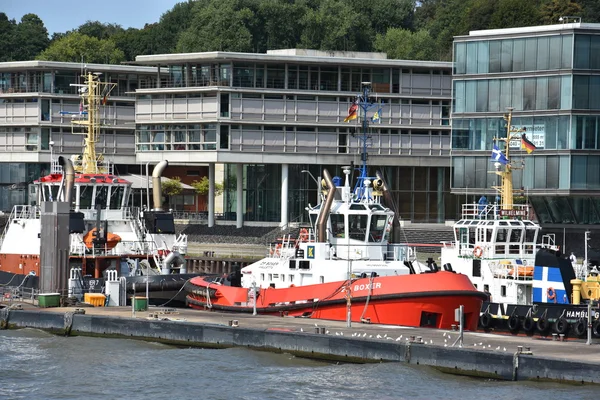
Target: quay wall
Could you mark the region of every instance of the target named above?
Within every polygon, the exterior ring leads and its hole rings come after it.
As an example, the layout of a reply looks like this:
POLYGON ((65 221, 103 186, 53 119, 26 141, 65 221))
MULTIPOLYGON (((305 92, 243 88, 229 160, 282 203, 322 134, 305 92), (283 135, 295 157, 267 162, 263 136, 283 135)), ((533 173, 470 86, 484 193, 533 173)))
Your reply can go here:
POLYGON ((164 321, 155 319, 129 318, 100 315, 89 315, 73 312, 59 313, 36 310, 16 310, 2 309, 0 313, 0 328, 34 328, 62 335, 125 338, 162 342, 168 344, 210 348, 245 347, 259 350, 290 353, 298 356, 324 360, 359 363, 378 362, 401 362, 410 364, 430 366, 448 373, 506 380, 536 380, 581 383, 598 383, 600 379, 600 365, 556 358, 546 358, 524 353, 491 353, 469 348, 447 347, 428 345, 415 341, 376 340, 362 338, 334 336, 323 333, 300 332, 286 329, 266 329, 262 327, 250 327, 183 321, 164 321))

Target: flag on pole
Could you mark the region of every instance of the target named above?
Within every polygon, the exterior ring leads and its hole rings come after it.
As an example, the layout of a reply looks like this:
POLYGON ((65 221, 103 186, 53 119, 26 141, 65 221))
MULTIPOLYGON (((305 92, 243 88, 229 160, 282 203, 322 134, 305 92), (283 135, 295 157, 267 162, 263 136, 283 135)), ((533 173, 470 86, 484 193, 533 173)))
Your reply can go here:
POLYGON ((508 161, 507 157, 500 151, 498 147, 494 144, 493 147, 491 158, 493 161, 498 162, 504 165, 505 165, 509 162, 508 161))
POLYGON ((529 154, 533 152, 536 148, 536 147, 532 142, 527 139, 526 134, 522 134, 521 139, 521 148, 525 150, 529 154))
POLYGON ((380 107, 374 114, 371 119, 371 120, 374 124, 376 122, 381 123, 381 118, 382 108, 380 107))
POLYGON ((358 115, 358 106, 357 102, 354 102, 350 107, 348 111, 348 115, 344 120, 344 122, 349 122, 349 121, 357 119, 358 115))

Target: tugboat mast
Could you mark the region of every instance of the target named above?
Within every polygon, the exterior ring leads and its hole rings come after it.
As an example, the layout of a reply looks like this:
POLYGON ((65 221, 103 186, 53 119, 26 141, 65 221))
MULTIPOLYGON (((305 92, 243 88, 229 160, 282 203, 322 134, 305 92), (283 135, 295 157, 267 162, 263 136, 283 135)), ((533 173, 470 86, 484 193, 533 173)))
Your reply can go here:
MULTIPOLYGON (((361 125, 362 131, 358 138, 361 143, 361 166, 358 168, 360 173, 355 186, 354 193, 357 200, 362 199, 365 194, 366 189, 368 185, 365 185, 365 180, 369 180, 367 166, 368 154, 367 150, 369 141, 371 137, 368 133, 368 126, 367 111, 378 104, 372 102, 370 97, 371 87, 371 82, 362 82, 362 94, 356 97, 355 103, 360 107, 361 113, 360 117, 362 118, 361 125)), ((382 118, 379 114, 377 118, 382 118)), ((380 108, 377 113, 381 112, 380 108)))
POLYGON ((106 168, 102 167, 103 156, 96 153, 96 144, 100 135, 100 129, 102 125, 100 121, 100 105, 104 105, 111 91, 116 87, 115 83, 99 81, 99 73, 88 73, 84 76, 86 79, 86 84, 82 85, 72 85, 80 87, 79 91, 81 99, 80 113, 80 117, 88 117, 85 119, 74 119, 71 123, 87 127, 85 134, 83 154, 80 160, 75 160, 74 165, 75 171, 81 173, 90 174, 107 173, 106 168))
POLYGON ((495 138, 493 139, 505 142, 505 156, 509 161, 506 163, 504 171, 496 170, 495 174, 501 176, 501 186, 492 186, 501 194, 501 210, 513 210, 514 206, 513 194, 512 170, 513 168, 510 162, 510 141, 520 138, 519 134, 514 136, 511 134, 517 134, 524 132, 524 128, 516 129, 512 128, 512 112, 514 108, 510 107, 507 109, 509 110, 508 114, 504 115, 504 120, 507 121, 506 133, 506 137, 500 138, 495 138))

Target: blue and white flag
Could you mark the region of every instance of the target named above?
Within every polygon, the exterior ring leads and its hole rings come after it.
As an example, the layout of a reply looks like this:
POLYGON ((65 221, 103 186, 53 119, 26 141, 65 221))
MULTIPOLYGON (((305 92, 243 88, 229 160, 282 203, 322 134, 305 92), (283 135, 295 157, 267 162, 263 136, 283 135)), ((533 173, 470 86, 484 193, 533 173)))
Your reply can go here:
POLYGON ((533 301, 536 302, 550 303, 569 304, 569 302, 560 268, 556 267, 545 267, 535 266, 534 271, 532 284, 533 288, 533 301))
POLYGON ((498 148, 494 143, 491 158, 494 162, 498 162, 505 165, 509 162, 507 158, 498 148))

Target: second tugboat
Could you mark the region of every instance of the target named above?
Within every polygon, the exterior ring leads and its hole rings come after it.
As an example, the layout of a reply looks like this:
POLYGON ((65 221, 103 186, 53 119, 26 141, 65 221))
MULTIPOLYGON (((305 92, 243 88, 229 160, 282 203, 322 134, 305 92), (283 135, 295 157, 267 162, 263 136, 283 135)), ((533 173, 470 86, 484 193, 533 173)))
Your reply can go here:
MULTIPOLYGON (((152 174, 154 209, 144 211, 128 206, 132 195, 131 183, 113 174, 112 168, 95 149, 101 128, 101 109, 115 84, 101 81, 98 74, 87 73, 84 84, 77 84, 81 99, 79 112, 62 112, 71 117, 74 127, 81 127, 84 138, 83 154, 71 158, 61 157, 51 161, 51 173, 36 180, 37 205, 14 206, 3 235, 0 251, 0 281, 5 285, 37 288, 43 274, 40 257, 43 203, 61 201, 69 205, 69 250, 66 272, 60 275, 59 281, 69 280, 70 295, 81 297, 82 292, 103 292, 107 272, 112 270, 131 293, 133 283, 137 283, 137 291, 142 292, 148 287, 150 301, 159 304, 171 299, 182 287, 184 282, 197 274, 186 274, 187 236, 176 234, 172 213, 162 210, 161 176, 168 163, 164 160, 156 166, 152 174)), ((60 283, 51 288, 60 291, 60 283)))
MULTIPOLYGON (((494 173, 500 177, 502 183, 495 188, 499 195, 495 203, 489 203, 484 195, 477 203, 463 204, 461 219, 454 224, 455 241, 443 244, 441 258, 443 265, 450 264, 458 272, 469 276, 476 288, 491 297, 482 306, 480 318, 480 328, 487 330, 509 331, 514 334, 519 333, 547 335, 551 333, 576 336, 585 336, 588 326, 588 304, 597 303, 600 298, 600 277, 597 269, 589 270, 586 265, 575 265, 563 255, 559 247, 555 245, 553 235, 545 235, 540 239, 541 227, 536 221, 532 208, 526 204, 514 204, 512 174, 514 168, 510 158, 511 141, 530 154, 536 146, 528 140, 524 129, 512 128, 512 108, 504 117, 506 124, 506 136, 495 138, 491 157, 495 167, 494 173)), ((600 319, 595 305, 592 315, 594 336, 600 337, 600 319)))
POLYGON ((476 330, 481 305, 487 295, 476 290, 466 275, 458 274, 448 268, 441 270, 432 262, 425 268, 410 260, 410 248, 406 245, 392 244, 388 242, 395 215, 381 200, 391 196, 381 174, 368 177, 366 160, 367 124, 367 110, 373 105, 369 96, 370 83, 363 83, 363 94, 358 96, 349 113, 358 113, 359 106, 362 114, 362 163, 354 190, 350 184, 353 168, 344 166, 345 183, 338 177, 332 178, 327 170, 323 170, 324 181, 321 204, 308 209, 312 229, 302 229, 297 239, 285 238, 270 250, 270 256, 242 269, 240 278, 234 276, 216 281, 201 276, 186 283, 188 305, 195 308, 252 313, 298 316, 322 319, 424 327, 449 328, 455 323, 455 310, 464 305, 465 328, 476 330))

